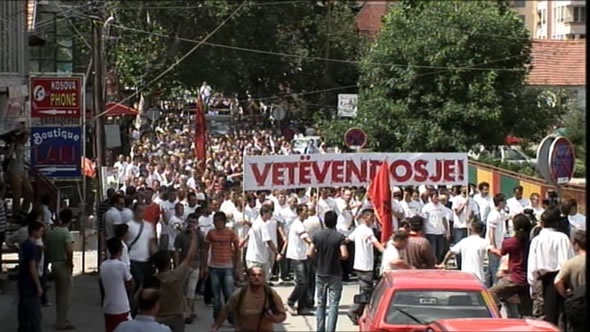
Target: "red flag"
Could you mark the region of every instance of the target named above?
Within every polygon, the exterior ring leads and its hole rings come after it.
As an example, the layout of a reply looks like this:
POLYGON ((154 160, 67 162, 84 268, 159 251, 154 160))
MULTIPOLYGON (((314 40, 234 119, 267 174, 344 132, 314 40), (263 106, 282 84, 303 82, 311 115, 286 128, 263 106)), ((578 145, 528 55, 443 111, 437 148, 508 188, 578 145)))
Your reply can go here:
POLYGON ((205 111, 203 102, 200 95, 197 100, 196 106, 195 135, 195 154, 197 162, 197 167, 203 170, 205 165, 206 159, 206 134, 207 130, 206 126, 205 111))
POLYGON ((393 233, 392 218, 392 212, 391 191, 389 179, 389 168, 387 162, 384 160, 376 175, 372 180, 368 190, 368 195, 372 204, 373 204, 378 220, 381 226, 381 242, 386 243, 393 233))

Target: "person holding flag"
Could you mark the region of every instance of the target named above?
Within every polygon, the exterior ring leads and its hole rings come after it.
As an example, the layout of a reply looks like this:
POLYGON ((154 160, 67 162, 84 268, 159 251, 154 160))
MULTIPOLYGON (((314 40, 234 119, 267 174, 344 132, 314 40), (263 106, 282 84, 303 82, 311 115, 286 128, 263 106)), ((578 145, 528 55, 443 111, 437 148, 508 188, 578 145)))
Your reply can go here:
MULTIPOLYGON (((387 162, 384 161, 375 177, 372 181, 369 187, 368 196, 374 208, 375 209, 364 209, 360 215, 360 224, 346 239, 347 242, 353 241, 355 245, 354 262, 354 269, 359 281, 359 294, 371 295, 373 287, 374 271, 374 259, 373 248, 376 248, 379 252, 383 253, 384 249, 382 242, 387 242, 393 232, 393 228, 391 214, 391 189, 389 185, 389 172, 387 162), (376 238, 371 227, 375 221, 376 216, 381 226, 381 241, 376 238)), ((358 326, 358 320, 364 310, 365 304, 359 303, 355 303, 346 314, 354 324, 358 326)))

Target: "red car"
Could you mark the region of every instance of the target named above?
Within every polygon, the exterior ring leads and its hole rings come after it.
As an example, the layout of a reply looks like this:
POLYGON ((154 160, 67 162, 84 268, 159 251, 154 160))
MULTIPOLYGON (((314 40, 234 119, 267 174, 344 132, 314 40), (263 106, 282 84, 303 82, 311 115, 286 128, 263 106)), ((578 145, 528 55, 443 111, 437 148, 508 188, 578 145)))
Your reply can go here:
POLYGON ((436 321, 431 323, 426 330, 428 332, 498 332, 511 332, 515 331, 524 332, 559 332, 560 330, 552 324, 541 320, 519 319, 499 319, 495 318, 487 319, 477 319, 453 319, 436 321))
POLYGON ((355 303, 366 303, 365 310, 358 322, 360 331, 424 331, 431 322, 443 319, 466 318, 501 318, 492 298, 482 283, 474 276, 468 273, 456 271, 434 270, 399 270, 385 273, 379 280, 369 300, 360 295, 354 296, 355 303))

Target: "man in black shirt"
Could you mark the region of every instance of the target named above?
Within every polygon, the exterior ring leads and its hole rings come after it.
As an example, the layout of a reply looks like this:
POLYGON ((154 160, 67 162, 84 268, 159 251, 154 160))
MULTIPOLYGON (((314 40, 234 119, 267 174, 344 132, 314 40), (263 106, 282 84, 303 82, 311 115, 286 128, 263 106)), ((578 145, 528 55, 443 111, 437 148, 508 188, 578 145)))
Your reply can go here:
POLYGON ((338 307, 342 291, 342 269, 340 261, 348 259, 348 251, 344 243, 345 237, 336 230, 337 214, 333 211, 325 212, 324 221, 326 228, 315 234, 312 238, 312 244, 309 246, 307 255, 311 258, 315 258, 317 263, 316 272, 316 292, 318 303, 316 314, 317 316, 317 331, 321 332, 328 331, 335 331, 336 329, 338 314, 338 307), (330 299, 330 306, 328 312, 327 330, 326 327, 326 306, 328 295, 330 299))

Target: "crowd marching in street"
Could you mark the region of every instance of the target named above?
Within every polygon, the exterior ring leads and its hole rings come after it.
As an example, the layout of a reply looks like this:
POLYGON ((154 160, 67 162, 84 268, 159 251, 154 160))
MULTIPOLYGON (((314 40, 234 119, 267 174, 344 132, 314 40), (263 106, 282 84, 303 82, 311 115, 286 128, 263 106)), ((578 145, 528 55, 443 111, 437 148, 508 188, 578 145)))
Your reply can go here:
MULTIPOLYGON (((344 283, 357 282, 360 294, 369 294, 381 273, 399 269, 443 269, 453 267, 472 274, 486 284, 498 305, 504 308, 506 317, 534 317, 580 330, 579 317, 568 315, 564 301, 580 294, 580 289, 585 288, 585 217, 578 213, 576 200, 571 199, 553 204, 545 203, 537 192, 525 198, 521 186, 514 187, 512 197, 489 193, 490 185, 484 182, 472 186, 440 187, 394 187, 392 196, 393 236, 386 242, 380 242, 381 227, 364 188, 307 188, 246 192, 241 185, 244 155, 286 155, 295 153, 289 141, 270 130, 241 128, 225 136, 209 137, 207 158, 204 164, 197 163, 187 120, 178 112, 169 112, 156 121, 147 123, 132 143, 129 155, 120 155, 113 166, 117 174, 117 183, 109 190, 96 215, 101 245, 100 286, 106 331, 184 331, 186 325, 199 320, 194 304, 200 300, 211 306, 215 323, 209 328, 215 332, 227 323, 242 331, 271 331, 289 315, 312 315, 316 317, 316 331, 336 331, 339 306, 344 283), (283 300, 272 286, 293 286, 290 296, 283 300)), ((60 211, 54 225, 49 225, 42 213, 32 213, 23 225, 23 231, 6 241, 20 248, 19 295, 19 331, 40 331, 41 297, 44 292, 44 276, 50 262, 56 289, 57 329, 74 329, 68 318, 72 285, 72 236, 67 229, 73 214, 69 209, 60 211)), ((354 303, 346 314, 356 324, 365 305, 354 303)), ((205 97, 211 97, 211 88, 205 88, 205 97)))

